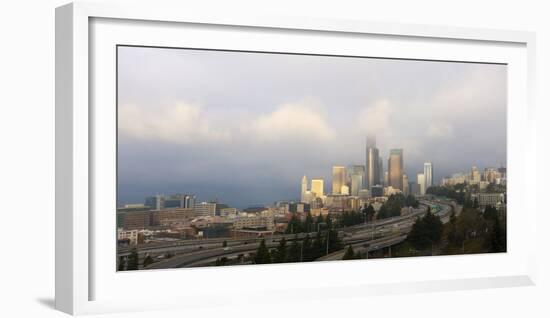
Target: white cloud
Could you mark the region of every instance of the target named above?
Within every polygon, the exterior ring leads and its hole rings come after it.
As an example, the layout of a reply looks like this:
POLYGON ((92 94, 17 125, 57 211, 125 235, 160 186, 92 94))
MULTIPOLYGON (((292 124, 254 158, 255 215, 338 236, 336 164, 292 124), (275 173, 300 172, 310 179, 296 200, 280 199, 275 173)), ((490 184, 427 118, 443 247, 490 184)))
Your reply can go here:
POLYGON ((291 103, 283 105, 275 111, 266 115, 261 116, 252 122, 251 126, 244 130, 250 133, 259 141, 290 141, 288 142, 300 140, 323 142, 334 139, 336 133, 327 123, 318 106, 310 102, 304 102, 302 103, 291 103))
POLYGON ((429 124, 427 134, 428 132, 428 136, 436 138, 445 138, 452 137, 453 135, 453 126, 448 123, 444 122, 433 122, 429 124))
POLYGON ((200 106, 186 103, 177 103, 171 106, 161 107, 154 110, 146 110, 145 108, 130 104, 124 104, 119 107, 119 131, 122 136, 134 139, 151 140, 182 144, 188 144, 194 142, 228 140, 230 136, 227 132, 223 132, 212 129, 208 120, 202 111, 200 106))
POLYGON ((391 123, 392 121, 393 109, 390 103, 387 99, 380 99, 371 105, 361 110, 358 116, 360 130, 365 133, 374 134, 377 136, 383 136, 383 138, 388 138, 392 131, 392 127, 391 123))

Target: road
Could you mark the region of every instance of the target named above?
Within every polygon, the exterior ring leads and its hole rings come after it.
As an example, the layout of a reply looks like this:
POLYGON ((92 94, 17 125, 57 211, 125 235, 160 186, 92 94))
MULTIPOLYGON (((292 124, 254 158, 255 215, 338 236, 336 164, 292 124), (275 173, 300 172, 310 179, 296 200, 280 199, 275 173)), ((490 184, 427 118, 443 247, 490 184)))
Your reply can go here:
MULTIPOLYGON (((233 238, 192 240, 150 245, 139 247, 139 251, 141 258, 146 253, 154 257, 168 252, 175 255, 171 258, 161 260, 150 265, 147 269, 190 267, 198 266, 213 262, 220 257, 235 257, 241 254, 251 253, 256 251, 262 238, 237 239, 233 238), (223 241, 227 241, 227 247, 221 247, 223 241)), ((444 223, 448 222, 452 203, 441 200, 420 200, 421 207, 406 215, 356 225, 340 229, 345 246, 351 245, 359 250, 366 250, 365 243, 369 244, 369 251, 397 244, 405 239, 416 218, 426 213, 426 206, 437 207, 434 213, 440 217, 444 223)), ((293 239, 296 234, 287 234, 283 235, 274 235, 265 239, 268 248, 276 247, 280 239, 293 239)), ((341 259, 346 249, 325 256, 318 260, 326 260, 341 259)), ((317 232, 299 234, 297 238, 303 238, 308 234, 313 238, 317 232)), ((129 250, 123 250, 118 256, 129 255, 129 250)), ((460 206, 455 206, 456 214, 460 213, 460 206)))

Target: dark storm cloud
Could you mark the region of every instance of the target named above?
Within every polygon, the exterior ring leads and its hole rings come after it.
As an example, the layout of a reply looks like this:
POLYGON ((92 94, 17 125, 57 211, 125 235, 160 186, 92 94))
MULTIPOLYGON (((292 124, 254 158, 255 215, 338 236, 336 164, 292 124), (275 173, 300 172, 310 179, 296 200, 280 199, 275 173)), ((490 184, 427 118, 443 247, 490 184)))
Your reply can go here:
POLYGON ((390 148, 403 148, 406 172, 413 181, 425 161, 433 161, 435 181, 448 174, 469 169, 473 164, 479 167, 496 166, 506 162, 506 66, 500 65, 290 55, 121 47, 119 54, 119 202, 140 202, 146 194, 179 192, 196 193, 201 200, 218 199, 240 207, 257 203, 268 203, 274 200, 298 198, 301 175, 325 178, 325 192, 330 190, 331 165, 363 164, 366 132, 375 132, 382 155, 386 160, 390 148))

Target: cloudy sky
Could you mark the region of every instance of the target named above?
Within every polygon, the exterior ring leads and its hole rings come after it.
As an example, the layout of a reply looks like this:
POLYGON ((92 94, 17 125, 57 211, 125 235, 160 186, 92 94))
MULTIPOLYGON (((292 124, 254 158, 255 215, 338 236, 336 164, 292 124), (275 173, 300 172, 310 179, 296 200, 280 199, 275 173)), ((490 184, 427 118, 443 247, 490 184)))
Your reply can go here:
POLYGON ((154 194, 193 193, 201 200, 217 200, 241 208, 249 206, 299 198, 300 182, 303 175, 325 178, 325 192, 330 191, 331 169, 333 165, 365 164, 365 141, 367 133, 375 132, 386 170, 389 148, 403 148, 405 170, 412 182, 426 160, 434 164, 434 182, 451 173, 468 170, 473 165, 480 167, 495 167, 506 163, 506 65, 298 55, 128 47, 119 47, 118 55, 118 204, 143 202, 145 196, 154 194))

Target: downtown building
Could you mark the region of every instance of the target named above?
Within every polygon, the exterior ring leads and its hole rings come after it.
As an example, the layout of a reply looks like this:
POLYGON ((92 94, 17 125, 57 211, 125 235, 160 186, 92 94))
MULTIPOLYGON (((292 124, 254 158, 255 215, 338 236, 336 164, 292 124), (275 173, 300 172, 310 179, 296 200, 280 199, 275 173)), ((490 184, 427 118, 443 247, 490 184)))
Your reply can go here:
POLYGON ((381 178, 381 166, 382 166, 378 148, 376 148, 376 139, 373 135, 371 136, 367 136, 366 147, 366 162, 365 160, 366 183, 365 188, 371 189, 373 186, 381 184, 380 182, 381 178))
POLYGON ((333 166, 332 171, 332 194, 335 195, 347 194, 349 194, 349 187, 347 187, 346 183, 347 180, 346 167, 342 166, 333 166))
POLYGON ((388 186, 403 191, 403 176, 404 172, 403 157, 403 149, 390 149, 390 155, 388 161, 388 186))

